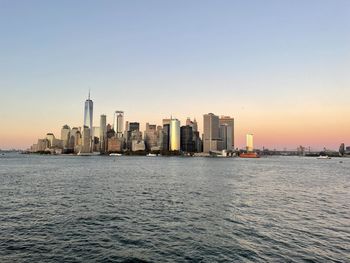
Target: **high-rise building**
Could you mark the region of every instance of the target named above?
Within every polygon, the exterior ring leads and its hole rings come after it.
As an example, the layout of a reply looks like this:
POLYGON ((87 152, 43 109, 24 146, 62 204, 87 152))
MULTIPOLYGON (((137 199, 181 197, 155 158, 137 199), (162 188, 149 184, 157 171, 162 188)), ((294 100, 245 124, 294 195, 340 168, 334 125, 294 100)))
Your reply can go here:
POLYGON ((89 94, 88 98, 85 102, 84 115, 84 126, 88 127, 92 132, 93 122, 93 102, 90 98, 90 91, 89 94))
POLYGON ((252 152, 254 151, 253 140, 253 134, 247 134, 246 137, 246 148, 247 152, 252 152))
POLYGON ((68 125, 64 125, 61 130, 61 139, 63 142, 63 147, 64 149, 68 149, 71 148, 70 145, 70 131, 71 131, 69 126, 68 125))
POLYGON ((194 119, 192 122, 191 119, 188 117, 187 116, 186 122, 186 126, 188 126, 192 127, 192 131, 194 132, 198 131, 198 127, 196 119, 194 117, 194 119))
POLYGON ((162 122, 163 126, 166 125, 170 125, 171 119, 163 119, 162 122))
POLYGON ((90 153, 92 151, 91 144, 91 129, 89 127, 85 126, 84 125, 82 132, 82 142, 81 153, 90 153))
POLYGON ((226 124, 220 124, 220 138, 222 141, 222 149, 220 150, 226 150, 231 151, 232 149, 232 127, 229 125, 225 123, 226 124))
POLYGON ((169 149, 170 135, 170 124, 164 124, 163 127, 162 132, 163 136, 162 141, 162 150, 166 152, 169 151, 170 147, 169 149))
POLYGON ((171 119, 170 124, 170 148, 169 146, 170 151, 179 151, 180 149, 180 121, 176 119, 171 119))
POLYGON ((186 125, 181 127, 180 132, 181 133, 180 138, 181 150, 184 152, 195 152, 195 143, 193 139, 193 130, 191 126, 190 125, 186 125))
POLYGON ((100 151, 101 153, 105 153, 106 152, 107 144, 107 124, 106 115, 101 115, 100 118, 100 132, 99 137, 100 147, 100 151))
MULTIPOLYGON (((226 124, 231 127, 231 135, 232 145, 232 149, 234 149, 234 137, 235 139, 234 132, 234 118, 233 118, 229 116, 221 116, 219 120, 219 124, 222 125, 222 124, 226 124)), ((227 148, 228 150, 228 147, 227 148)))
POLYGON ((203 150, 206 154, 207 153, 211 151, 216 151, 220 150, 220 145, 219 147, 220 142, 219 129, 219 117, 213 114, 214 113, 204 114, 203 129, 204 132, 203 137, 203 150))
POLYGON ((155 125, 151 125, 148 123, 146 123, 146 129, 144 133, 144 137, 146 149, 149 151, 158 149, 159 151, 158 144, 158 137, 157 126, 155 125))
POLYGON ((140 124, 137 122, 129 122, 129 129, 127 133, 127 147, 130 151, 132 148, 132 141, 134 140, 141 141, 142 139, 142 132, 140 132, 140 124))
POLYGON ((124 119, 124 112, 122 111, 115 111, 114 116, 114 120, 113 127, 117 137, 119 138, 123 137, 123 133, 124 131, 123 127, 124 119))

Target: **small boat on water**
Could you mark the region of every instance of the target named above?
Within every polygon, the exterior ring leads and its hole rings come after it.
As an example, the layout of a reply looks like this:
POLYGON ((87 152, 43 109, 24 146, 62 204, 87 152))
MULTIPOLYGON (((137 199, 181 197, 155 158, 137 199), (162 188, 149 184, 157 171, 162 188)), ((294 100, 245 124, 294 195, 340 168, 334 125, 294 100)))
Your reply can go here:
POLYGON ((118 153, 110 153, 109 156, 122 156, 122 154, 118 153))
POLYGON ((317 159, 330 159, 332 158, 327 155, 319 155, 321 156, 317 157, 317 159))
POLYGON ((246 153, 242 153, 238 156, 241 158, 260 158, 260 157, 257 153, 253 152, 250 152, 246 153))
POLYGON ((156 157, 158 155, 156 154, 150 153, 145 156, 149 157, 156 157))

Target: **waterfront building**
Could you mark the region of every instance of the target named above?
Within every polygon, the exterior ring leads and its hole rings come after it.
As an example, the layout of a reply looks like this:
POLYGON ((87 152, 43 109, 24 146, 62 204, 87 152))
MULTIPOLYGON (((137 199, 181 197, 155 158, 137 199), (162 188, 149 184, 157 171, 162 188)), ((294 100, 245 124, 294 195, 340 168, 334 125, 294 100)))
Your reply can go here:
POLYGON ((162 122, 163 127, 165 125, 170 125, 171 119, 163 119, 162 122))
POLYGON ((82 144, 82 138, 81 133, 79 128, 75 127, 73 127, 71 131, 70 144, 71 149, 74 149, 74 152, 77 153, 79 152, 82 144))
POLYGON ((114 118, 113 127, 117 137, 120 138, 124 137, 123 136, 124 128, 123 129, 124 119, 124 112, 122 111, 115 111, 114 116, 114 118))
POLYGON ((38 139, 37 148, 35 152, 40 151, 44 151, 50 147, 48 139, 38 139))
POLYGON ((82 132, 82 146, 80 152, 83 153, 90 153, 92 151, 91 144, 91 130, 88 126, 84 126, 82 132))
POLYGON ((107 144, 108 152, 110 153, 114 153, 121 152, 123 147, 123 142, 122 138, 118 138, 115 136, 112 137, 107 139, 107 144))
POLYGON ((63 148, 66 149, 71 149, 74 147, 70 147, 70 134, 71 130, 69 126, 68 125, 64 125, 61 129, 61 139, 63 142, 63 148))
POLYGON ((194 119, 192 122, 191 119, 188 117, 187 116, 186 122, 186 126, 188 126, 192 127, 192 131, 194 132, 198 131, 198 127, 196 119, 194 117, 194 119))
POLYGON ((52 149, 56 148, 59 149, 63 149, 63 141, 59 139, 56 139, 53 133, 47 133, 46 138, 48 140, 49 144, 48 148, 52 148, 52 149))
POLYGON ((220 138, 222 141, 222 149, 220 150, 224 150, 231 151, 232 149, 232 126, 229 125, 225 123, 224 124, 220 124, 220 130, 219 128, 220 134, 220 138))
POLYGON ((144 137, 145 145, 147 150, 150 151, 153 149, 156 150, 154 149, 158 148, 158 135, 157 126, 155 125, 151 125, 148 123, 146 123, 146 129, 144 133, 144 137))
POLYGON ((219 125, 221 125, 225 124, 229 126, 230 128, 231 126, 231 135, 230 137, 232 142, 231 143, 232 147, 228 147, 228 145, 226 149, 229 150, 229 148, 234 149, 234 144, 235 146, 234 141, 235 137, 234 132, 234 118, 229 116, 221 116, 219 120, 219 125))
POLYGON ((252 152, 254 151, 253 140, 253 134, 247 134, 246 137, 246 148, 247 152, 252 152))
POLYGON ((222 144, 221 140, 220 142, 219 129, 219 117, 213 114, 214 113, 208 113, 210 114, 205 114, 203 117, 203 132, 204 130, 203 139, 203 150, 205 153, 209 153, 211 151, 216 151, 221 150, 220 144, 222 144))
POLYGON ((191 126, 189 125, 185 125, 187 126, 182 126, 180 130, 180 137, 181 151, 186 152, 195 152, 195 143, 193 139, 193 130, 191 126))
POLYGON ((180 121, 176 119, 171 119, 170 124, 170 134, 169 138, 170 142, 169 149, 171 151, 179 151, 180 149, 180 121))
POLYGON ((203 150, 202 141, 200 137, 200 135, 198 131, 194 131, 193 134, 193 139, 195 148, 195 152, 202 152, 203 150))
POLYGON ((100 131, 99 135, 100 151, 101 153, 105 153, 106 151, 107 142, 106 144, 107 137, 107 124, 106 115, 101 115, 100 118, 100 131))
POLYGON ((131 146, 131 150, 134 152, 141 151, 145 151, 145 144, 143 140, 139 140, 133 139, 132 142, 131 146))
POLYGON ((91 131, 92 130, 93 124, 93 102, 90 98, 90 92, 89 90, 89 95, 87 100, 85 101, 84 116, 84 126, 88 127, 91 131))
POLYGON ((138 141, 142 140, 142 132, 140 132, 140 124, 137 122, 129 122, 129 129, 127 133, 127 149, 131 150, 132 148, 132 140, 136 140, 138 141))
POLYGON ((166 152, 169 151, 170 147, 169 149, 170 135, 170 124, 165 124, 163 125, 162 134, 162 150, 166 152))

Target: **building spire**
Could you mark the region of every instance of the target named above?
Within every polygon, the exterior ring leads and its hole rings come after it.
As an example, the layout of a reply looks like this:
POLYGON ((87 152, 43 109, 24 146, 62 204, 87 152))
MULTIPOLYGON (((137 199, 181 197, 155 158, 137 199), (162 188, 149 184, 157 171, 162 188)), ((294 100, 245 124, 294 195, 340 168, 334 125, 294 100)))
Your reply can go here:
POLYGON ((90 90, 89 88, 89 93, 88 98, 90 101, 90 90))

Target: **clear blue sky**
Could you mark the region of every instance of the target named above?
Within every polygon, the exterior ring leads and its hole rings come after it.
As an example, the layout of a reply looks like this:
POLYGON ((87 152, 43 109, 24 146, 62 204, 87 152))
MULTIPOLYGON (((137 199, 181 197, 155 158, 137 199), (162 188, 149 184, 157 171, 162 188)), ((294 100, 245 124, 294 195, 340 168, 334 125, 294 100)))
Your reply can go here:
MULTIPOLYGON (((258 113, 267 118, 266 125, 270 127, 281 121, 281 116, 273 114, 285 107, 288 119, 290 109, 323 108, 332 113, 350 111, 347 105, 350 94, 350 0, 262 1, 63 1, 30 1, 0 0, 0 126, 0 147, 7 148, 14 141, 12 128, 24 126, 26 135, 23 146, 50 131, 58 132, 63 124, 78 126, 82 124, 83 103, 90 87, 95 106, 95 124, 100 114, 106 113, 110 122, 113 110, 125 110, 127 119, 160 123, 162 118, 172 114, 181 119, 190 116, 202 120, 202 114, 209 112, 230 115, 236 118, 238 134, 250 131, 263 133, 263 125, 255 119, 261 117, 258 113)), ((325 112, 310 112, 309 120, 315 120, 325 112)), ((282 143, 269 141, 269 143, 282 147, 282 143)), ((344 137, 340 137, 333 143, 338 144, 344 137)), ((314 129, 319 129, 323 124, 317 123, 314 129)), ((349 132, 350 124, 344 125, 349 132)), ((328 127, 334 123, 324 123, 328 127)), ((314 144, 321 146, 321 141, 314 144)))

